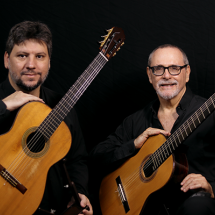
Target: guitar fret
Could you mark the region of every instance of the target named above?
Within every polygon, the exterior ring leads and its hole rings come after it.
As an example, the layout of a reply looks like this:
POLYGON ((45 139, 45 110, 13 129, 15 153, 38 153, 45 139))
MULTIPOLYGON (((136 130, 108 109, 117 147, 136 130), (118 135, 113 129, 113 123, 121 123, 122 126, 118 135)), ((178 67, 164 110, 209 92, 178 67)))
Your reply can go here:
POLYGON ((164 157, 167 158, 168 157, 168 153, 167 148, 165 150, 165 147, 161 147, 163 148, 164 157), (166 152, 167 150, 167 154, 166 152))
MULTIPOLYGON (((162 158, 164 161, 163 153, 161 153, 162 158)), ((162 160, 161 159, 161 161, 162 161, 162 160)))
POLYGON ((153 163, 156 168, 158 167, 158 165, 155 158, 154 159, 154 155, 152 159, 153 161, 153 163), (154 163, 154 161, 155 161, 155 162, 154 163))
MULTIPOLYGON (((173 134, 174 141, 176 142, 175 136, 173 134)), ((175 150, 174 145, 172 142, 173 150, 175 150)))
POLYGON ((182 125, 186 134, 187 137, 188 135, 187 131, 184 125, 183 123, 182 125))
POLYGON ((168 146, 170 150, 171 154, 172 152, 170 145, 168 143, 168 146))
POLYGON ((210 98, 215 109, 215 105, 211 96, 210 98))
POLYGON ((185 139, 183 135, 183 131, 182 133, 180 126, 179 128, 180 132, 183 139, 184 140, 185 139))
MULTIPOLYGON (((178 146, 180 144, 192 133, 195 128, 201 124, 203 120, 205 120, 209 115, 215 108, 215 104, 211 96, 200 108, 196 111, 169 137, 164 144, 157 149, 154 154, 156 158, 157 155, 156 165, 160 166, 178 146)), ((215 93, 214 92, 213 97, 215 97, 215 93)))
POLYGON ((191 117, 191 119, 195 128, 196 128, 196 126, 194 122, 193 117, 191 117))
POLYGON ((208 110, 208 111, 210 115, 210 111, 206 102, 205 104, 208 110))
POLYGON ((156 155, 157 155, 156 161, 157 159, 158 167, 160 164, 160 159, 161 161, 160 154, 158 151, 160 150, 158 148, 156 155))
POLYGON ((190 130, 191 133, 192 131, 192 130, 189 123, 188 122, 188 126, 190 130))
POLYGON ((200 111, 202 112, 202 116, 204 117, 205 120, 205 116, 202 110, 202 108, 200 108, 200 111))
MULTIPOLYGON (((178 133, 176 133, 176 135, 179 141, 180 144, 181 142, 181 141, 178 135, 178 133)), ((176 146, 178 146, 177 142, 176 141, 176 146)))
POLYGON ((195 112, 197 118, 199 122, 199 125, 201 123, 199 118, 197 114, 197 112, 195 112))
POLYGON ((96 59, 95 61, 101 66, 102 66, 96 59))

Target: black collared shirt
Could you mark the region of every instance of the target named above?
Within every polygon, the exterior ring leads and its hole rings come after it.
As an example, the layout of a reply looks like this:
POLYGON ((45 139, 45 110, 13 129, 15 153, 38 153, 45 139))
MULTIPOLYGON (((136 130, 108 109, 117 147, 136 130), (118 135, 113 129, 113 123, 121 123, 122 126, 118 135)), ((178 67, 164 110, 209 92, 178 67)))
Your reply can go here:
MULTIPOLYGON (((126 118, 113 134, 109 135, 106 140, 100 143, 91 151, 90 156, 95 161, 99 160, 101 164, 111 168, 115 168, 127 159, 137 153, 134 146, 134 139, 136 138, 149 127, 163 129, 163 128, 157 116, 159 105, 159 101, 157 100, 152 102, 141 110, 140 110, 126 118)), ((189 173, 198 173, 206 177, 207 181, 212 185, 213 191, 215 194, 215 115, 214 112, 181 144, 186 150, 186 154, 189 165, 189 173)), ((199 96, 194 95, 188 87, 177 108, 178 117, 171 130, 171 134, 203 104, 207 100, 199 96)))
MULTIPOLYGON (((83 136, 80 127, 77 115, 73 108, 64 120, 69 128, 72 135, 72 145, 70 150, 67 155, 67 168, 71 179, 75 184, 79 193, 87 194, 88 173, 88 169, 86 163, 87 153, 83 136)), ((61 166, 60 161, 51 167, 48 173, 47 182, 43 199, 42 201, 41 208, 48 210, 61 208, 64 203, 64 207, 68 202, 63 202, 64 189, 63 169, 61 166)), ((16 116, 19 109, 11 112, 6 109, 6 105, 1 101, 6 97, 15 92, 15 91, 10 84, 8 79, 0 84, 0 134, 3 134, 9 131, 14 121, 16 116)), ((41 87, 40 92, 40 96, 44 101, 50 108, 54 108, 61 98, 61 96, 54 92, 42 86, 41 87)), ((38 112, 39 115, 39 109, 38 112)))

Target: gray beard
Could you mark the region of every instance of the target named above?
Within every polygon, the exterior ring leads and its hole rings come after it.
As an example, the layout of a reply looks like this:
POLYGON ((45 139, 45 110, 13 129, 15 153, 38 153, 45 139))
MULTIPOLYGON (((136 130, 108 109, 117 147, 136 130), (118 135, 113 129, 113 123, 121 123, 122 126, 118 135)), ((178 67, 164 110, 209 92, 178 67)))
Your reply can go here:
POLYGON ((172 99, 179 94, 180 90, 180 89, 175 90, 177 91, 172 92, 172 94, 168 95, 164 95, 164 93, 163 93, 158 90, 156 90, 156 93, 162 98, 166 100, 168 100, 172 99))
POLYGON ((172 99, 178 95, 181 90, 182 89, 177 88, 175 91, 168 95, 164 95, 166 94, 164 93, 159 90, 159 86, 162 84, 178 84, 178 82, 176 80, 172 81, 166 81, 160 80, 157 85, 156 93, 162 98, 166 100, 168 100, 172 99))

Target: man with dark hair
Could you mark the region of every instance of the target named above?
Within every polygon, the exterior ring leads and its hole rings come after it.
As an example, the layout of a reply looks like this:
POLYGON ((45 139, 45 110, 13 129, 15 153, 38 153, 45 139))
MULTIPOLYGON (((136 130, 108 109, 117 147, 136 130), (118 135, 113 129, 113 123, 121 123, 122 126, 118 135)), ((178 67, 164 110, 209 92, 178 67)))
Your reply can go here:
MULTIPOLYGON (((157 93, 158 99, 150 103, 141 110, 127 117, 114 133, 108 136, 106 140, 98 144, 92 151, 90 156, 93 160, 102 165, 106 171, 108 166, 111 171, 114 167, 119 166, 129 158, 137 154, 149 137, 159 134, 165 135, 168 139, 206 100, 203 98, 193 94, 186 84, 189 80, 191 70, 189 64, 186 54, 181 49, 173 45, 167 44, 158 47, 150 54, 147 69, 147 74, 150 82, 157 93)), ((184 151, 187 157, 189 168, 188 175, 182 180, 180 189, 178 188, 181 198, 175 193, 168 200, 172 203, 164 202, 165 194, 155 201, 152 209, 156 209, 155 204, 159 202, 166 204, 170 214, 189 215, 215 214, 215 202, 214 198, 215 188, 215 146, 214 142, 215 134, 215 116, 213 112, 202 124, 193 131, 177 150, 184 151)), ((133 184, 139 189, 145 182, 140 180, 140 184, 133 184)), ((158 162, 166 156, 165 153, 157 157, 158 162)), ((139 202, 141 195, 136 196, 139 202)), ((168 150, 173 151, 174 145, 168 150)), ((132 183, 132 175, 129 183, 132 183)), ((134 192, 131 198, 135 198, 134 192)), ((149 177, 148 181, 154 179, 149 177)), ((129 193, 128 187, 126 187, 127 192, 129 193)), ((136 177, 140 177, 138 172, 136 177)))
MULTIPOLYGON (((25 21, 14 26, 10 31, 6 45, 6 49, 4 57, 4 61, 5 67, 9 70, 8 77, 4 82, 0 84, 0 123, 1 125, 0 134, 4 134, 10 130, 17 114, 21 106, 31 101, 38 101, 46 104, 53 109, 60 100, 62 96, 42 86, 48 74, 50 67, 50 60, 52 49, 52 35, 49 29, 45 24, 38 22, 25 21)), ((82 213, 88 215, 93 214, 91 205, 87 197, 88 169, 86 163, 87 154, 83 136, 80 127, 76 113, 74 109, 72 109, 64 120, 70 131, 72 136, 72 144, 70 149, 66 156, 66 165, 70 179, 75 183, 81 200, 80 205, 83 207, 88 206, 89 210, 84 209, 82 213)), ((65 188, 67 178, 63 166, 62 161, 59 161, 50 168, 48 174, 44 194, 40 206, 40 210, 37 210, 35 214, 40 214, 47 210, 47 214, 60 214, 68 207, 72 204, 71 199, 72 195, 69 189, 65 188)), ((26 202, 26 205, 31 205, 31 202, 26 202)))

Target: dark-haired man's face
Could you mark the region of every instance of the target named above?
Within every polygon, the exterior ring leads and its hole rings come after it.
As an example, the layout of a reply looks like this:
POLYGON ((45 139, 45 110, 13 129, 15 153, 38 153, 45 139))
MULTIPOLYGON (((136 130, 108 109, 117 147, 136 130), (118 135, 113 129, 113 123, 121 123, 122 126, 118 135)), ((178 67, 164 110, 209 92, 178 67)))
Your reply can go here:
POLYGON ((29 92, 35 89, 43 83, 47 77, 50 66, 50 60, 47 47, 44 43, 39 43, 34 40, 26 40, 25 42, 19 45, 14 45, 14 46, 9 57, 6 52, 4 58, 5 67, 9 69, 9 79, 12 86, 17 90, 21 90, 25 92, 29 92))

